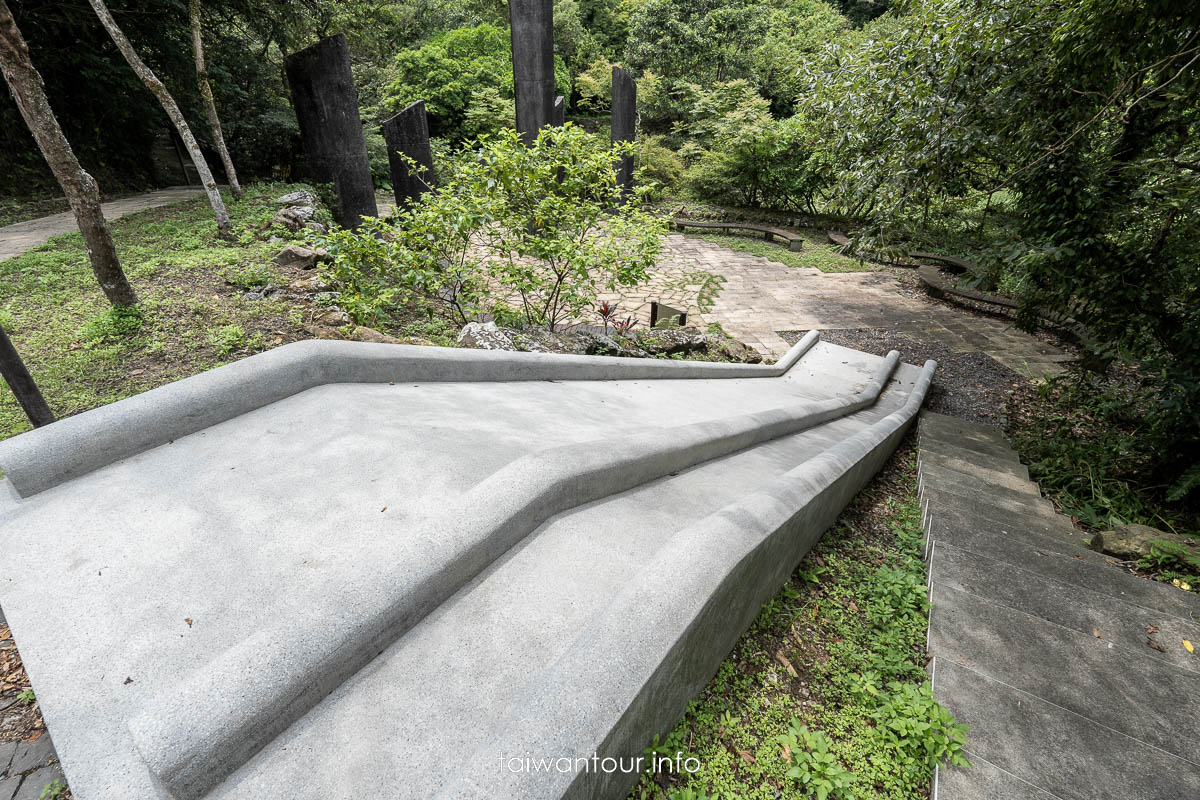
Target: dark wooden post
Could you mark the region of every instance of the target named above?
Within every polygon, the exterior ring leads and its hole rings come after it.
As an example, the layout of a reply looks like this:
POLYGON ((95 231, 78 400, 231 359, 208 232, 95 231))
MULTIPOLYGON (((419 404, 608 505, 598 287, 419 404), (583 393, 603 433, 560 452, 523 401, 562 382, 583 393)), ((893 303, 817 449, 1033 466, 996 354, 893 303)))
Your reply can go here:
POLYGON ((562 127, 565 123, 565 98, 562 96, 556 96, 554 101, 551 118, 551 124, 556 127, 562 127))
MULTIPOLYGON (((614 66, 612 73, 612 93, 611 142, 634 142, 636 135, 636 84, 624 69, 614 66)), ((622 202, 628 201, 633 191, 633 156, 627 156, 617 160, 618 182, 622 188, 622 202)))
POLYGON ((57 421, 55 417, 35 383, 4 329, 0 326, 0 373, 14 394, 35 428, 57 421))
POLYGON ((345 227, 358 227, 363 216, 377 216, 378 212, 346 40, 342 33, 327 38, 286 58, 286 69, 293 105, 298 121, 310 176, 317 181, 334 185, 340 208, 332 210, 336 220, 345 227))
POLYGON ((509 0, 517 129, 526 145, 532 144, 541 128, 551 123, 555 93, 553 50, 553 0, 509 0))
POLYGON ((410 105, 382 124, 382 131, 388 151, 390 171, 395 196, 398 207, 404 208, 416 203, 423 193, 430 190, 434 181, 433 163, 425 105, 423 100, 410 105), (415 174, 398 155, 400 153, 414 160, 425 171, 415 174))

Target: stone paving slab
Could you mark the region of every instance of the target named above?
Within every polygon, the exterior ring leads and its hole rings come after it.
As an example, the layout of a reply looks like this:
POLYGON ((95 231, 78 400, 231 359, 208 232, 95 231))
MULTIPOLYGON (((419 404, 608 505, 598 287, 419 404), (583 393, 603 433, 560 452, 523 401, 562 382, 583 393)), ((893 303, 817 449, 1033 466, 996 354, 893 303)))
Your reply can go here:
POLYGON ((1036 697, 1188 761, 1200 772, 1200 738, 1196 737, 1195 699, 1200 697, 1200 672, 1180 668, 1148 654, 1116 644, 943 585, 932 587, 933 607, 930 617, 929 648, 940 659, 964 666, 976 673, 1036 697))
POLYGON ((920 464, 919 473, 922 479, 937 485, 968 491, 978 488, 980 481, 985 481, 990 488, 995 487, 1041 499, 1040 491, 1037 485, 1026 479, 1020 479, 1003 472, 981 469, 960 470, 946 467, 926 460, 920 464))
POLYGON ((971 768, 952 768, 938 767, 931 800, 1019 800, 1056 800, 1055 796, 990 763, 968 748, 966 754, 971 768))
POLYGON ((1200 657, 1189 653, 1181 644, 1185 640, 1200 644, 1200 626, 1191 621, 1141 606, 1086 588, 1057 581, 1008 562, 999 561, 956 547, 944 540, 938 540, 930 566, 930 580, 935 584, 976 596, 1094 637, 1097 631, 1103 640, 1184 669, 1200 672, 1200 657), (1162 649, 1151 648, 1147 639, 1157 642, 1162 649))
POLYGON ((1038 516, 1051 520, 1058 517, 1048 499, 989 485, 986 492, 972 491, 959 484, 942 485, 932 482, 923 482, 919 490, 923 506, 934 507, 939 504, 944 507, 957 506, 973 513, 977 512, 987 517, 1000 518, 1016 513, 1038 516))
POLYGON ((1002 444, 971 438, 933 429, 928 430, 922 429, 919 440, 937 445, 936 449, 940 452, 943 446, 953 447, 957 449, 996 459, 1012 461, 1016 463, 1020 462, 1019 456, 1015 450, 1006 444, 1002 444))
POLYGON ((971 458, 964 458, 946 448, 939 447, 937 452, 930 450, 918 451, 919 463, 934 465, 964 474, 975 475, 982 478, 998 475, 1022 481, 1030 481, 1029 468, 1020 463, 1001 458, 975 460, 971 458))
MULTIPOLYGON (((1200 769, 1197 765, 1049 702, 939 657, 932 664, 934 690, 941 703, 960 721, 970 726, 968 737, 971 753, 1063 800, 1187 800, 1200 796, 1200 769)), ((936 800, 980 800, 971 794, 951 795, 944 784, 936 800)), ((1072 672, 1059 678, 1071 681, 1072 672)))
MULTIPOLYGON (((32 248, 44 243, 52 237, 79 230, 73 213, 69 211, 61 213, 0 227, 0 261, 15 257, 32 248)), ((202 187, 173 187, 102 203, 102 210, 106 219, 110 221, 135 212, 171 204, 203 195, 202 187)))

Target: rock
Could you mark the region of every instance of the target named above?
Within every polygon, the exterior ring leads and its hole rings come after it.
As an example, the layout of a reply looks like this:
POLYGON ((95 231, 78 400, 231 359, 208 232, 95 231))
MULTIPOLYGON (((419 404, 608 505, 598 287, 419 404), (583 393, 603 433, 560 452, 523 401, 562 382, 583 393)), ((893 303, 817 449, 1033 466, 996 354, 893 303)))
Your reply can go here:
POLYGON ((1150 554, 1152 542, 1169 542, 1185 549, 1196 557, 1200 559, 1200 539, 1159 530, 1148 526, 1137 524, 1117 526, 1114 530, 1106 531, 1093 535, 1090 545, 1092 549, 1124 560, 1133 560, 1150 554))
POLYGON ((328 232, 328 228, 324 224, 310 220, 305 226, 305 228, 318 234, 324 234, 328 232))
POLYGON ((657 354, 665 354, 670 355, 705 350, 708 344, 708 336, 693 328, 657 328, 640 332, 635 337, 638 346, 652 355, 657 354))
POLYGON ((363 326, 357 326, 348 332, 347 338, 356 341, 378 343, 397 344, 401 343, 400 340, 382 333, 374 329, 363 326))
POLYGON ((318 315, 313 322, 316 326, 337 327, 348 326, 351 322, 350 317, 343 311, 336 309, 332 309, 318 315))
POLYGON ((479 323, 475 322, 469 322, 461 329, 456 340, 458 346, 490 350, 504 350, 515 351, 517 348, 508 333, 498 328, 494 322, 479 323))
POLYGON ((315 216, 315 207, 311 205, 288 206, 276 213, 272 220, 271 225, 281 225, 294 232, 301 230, 315 216))
POLYGON ((280 196, 274 200, 275 203, 287 206, 314 206, 318 204, 318 199, 315 194, 307 190, 299 190, 280 196))
POLYGON ((323 248, 309 248, 293 243, 283 248, 273 259, 276 264, 283 267, 310 269, 320 262, 327 262, 331 259, 323 248))
POLYGON ((762 363, 763 357, 761 353, 738 340, 709 334, 708 352, 717 356, 724 361, 753 364, 762 363))
POLYGON ((629 347, 606 335, 587 331, 578 331, 573 335, 582 345, 582 352, 588 355, 602 355, 641 358, 649 357, 649 353, 637 347, 629 347))

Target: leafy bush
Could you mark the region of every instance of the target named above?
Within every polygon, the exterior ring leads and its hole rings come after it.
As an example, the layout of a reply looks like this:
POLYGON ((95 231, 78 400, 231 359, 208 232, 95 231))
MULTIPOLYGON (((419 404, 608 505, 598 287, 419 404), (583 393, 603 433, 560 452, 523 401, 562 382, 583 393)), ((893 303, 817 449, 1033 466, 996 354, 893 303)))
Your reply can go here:
POLYGON ((905 762, 931 767, 944 762, 959 766, 969 766, 963 752, 966 742, 967 725, 957 723, 953 716, 936 701, 929 681, 918 687, 910 683, 893 682, 888 685, 890 692, 873 715, 877 725, 877 732, 881 741, 896 751, 905 762))
POLYGON ((503 318, 518 316, 527 324, 551 327, 588 316, 600 289, 643 281, 659 250, 663 224, 642 211, 635 201, 622 206, 614 166, 615 157, 632 151, 632 144, 612 149, 598 146, 587 133, 571 125, 543 130, 532 147, 525 147, 515 131, 505 130, 483 141, 479 150, 460 152, 438 192, 425 194, 419 204, 398 214, 392 223, 368 222, 358 232, 340 230, 318 239, 333 259, 330 271, 343 288, 342 305, 356 320, 367 322, 413 302, 467 321, 484 312, 503 318))
POLYGON ((852 800, 853 796, 851 792, 855 776, 842 767, 836 755, 830 752, 830 743, 820 731, 810 732, 798 719, 793 718, 790 731, 777 737, 777 741, 784 746, 792 765, 785 775, 798 781, 806 794, 821 800, 828 798, 852 800))

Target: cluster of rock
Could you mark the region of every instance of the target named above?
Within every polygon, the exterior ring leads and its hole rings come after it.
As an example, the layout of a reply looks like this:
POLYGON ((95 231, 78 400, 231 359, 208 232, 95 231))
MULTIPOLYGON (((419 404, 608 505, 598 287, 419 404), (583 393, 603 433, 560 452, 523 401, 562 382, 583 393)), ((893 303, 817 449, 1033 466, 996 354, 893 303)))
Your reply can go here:
POLYGON ((717 334, 705 333, 694 328, 660 328, 637 330, 622 336, 611 335, 588 327, 580 327, 564 331, 550 331, 540 328, 513 328, 497 326, 495 322, 470 322, 462 328, 457 338, 457 345, 481 349, 595 355, 646 358, 661 356, 688 355, 714 361, 745 363, 761 363, 762 355, 742 342, 717 334))
POLYGON ((275 202, 284 206, 274 217, 271 222, 272 225, 280 225, 296 232, 306 228, 318 233, 326 233, 327 227, 314 219, 320 202, 315 194, 307 190, 299 190, 277 197, 275 202))

